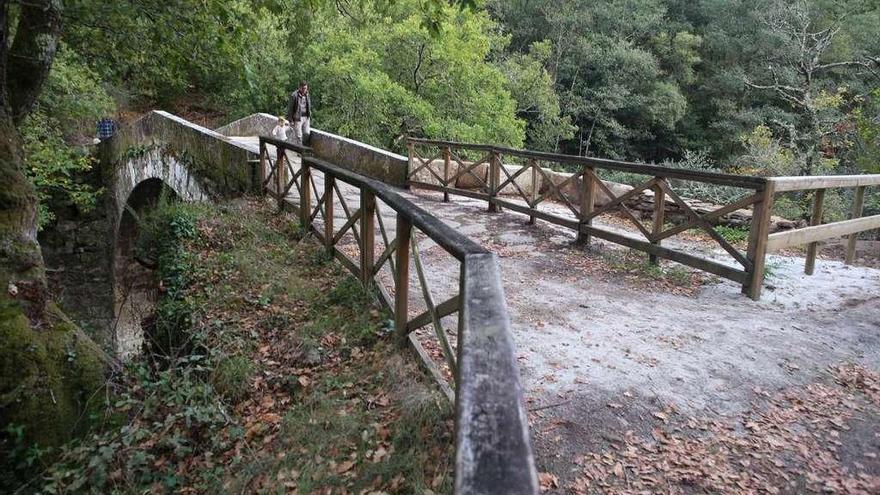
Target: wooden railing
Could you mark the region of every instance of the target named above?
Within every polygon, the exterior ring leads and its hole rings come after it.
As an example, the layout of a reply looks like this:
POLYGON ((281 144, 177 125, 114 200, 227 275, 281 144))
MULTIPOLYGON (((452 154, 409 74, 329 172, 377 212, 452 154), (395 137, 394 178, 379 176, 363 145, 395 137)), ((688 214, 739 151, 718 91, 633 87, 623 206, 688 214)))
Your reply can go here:
MULTIPOLYGON (((588 245, 592 236, 648 253, 652 263, 664 258, 741 283, 742 292, 756 300, 760 298, 767 251, 802 243, 812 243, 807 259, 807 272, 812 273, 817 240, 877 228, 878 217, 856 219, 861 213, 864 186, 880 184, 880 176, 810 177, 785 177, 765 178, 698 171, 602 159, 529 151, 496 146, 410 138, 408 142, 410 167, 408 185, 443 192, 445 202, 453 194, 485 200, 490 212, 506 208, 529 216, 530 224, 539 219, 574 230, 578 241, 588 245), (774 195, 784 191, 818 189, 813 224, 821 223, 822 190, 829 187, 858 187, 853 220, 776 234, 769 233, 774 195), (674 189, 674 181, 696 182, 739 189, 743 191, 739 198, 710 212, 698 213, 674 189), (723 263, 687 252, 680 248, 662 245, 663 241, 692 229, 702 230, 730 256, 731 263, 723 263), (717 220, 737 210, 751 208, 752 214, 746 251, 742 252, 725 239, 716 229, 717 220), (645 176, 644 182, 625 193, 615 194, 599 177, 601 169, 645 176), (593 225, 595 217, 618 211, 638 230, 636 236, 593 225), (625 203, 647 191, 653 191, 654 204, 650 224, 646 226, 625 203), (686 215, 685 222, 667 226, 665 217, 667 197, 686 215), (561 165, 574 170, 568 178, 556 184, 546 169, 547 164, 561 165), (531 191, 525 191, 516 181, 527 171, 530 175, 531 191), (515 201, 500 198, 501 191, 512 186, 515 201), (469 180, 477 188, 465 189, 455 186, 461 178, 469 180), (601 192, 609 199, 602 207, 594 207, 596 196, 601 192), (547 191, 541 195, 535 185, 540 177, 547 185, 547 191), (577 198, 563 192, 567 186, 577 186, 577 198), (551 200, 556 202, 555 208, 546 207, 551 200), (478 173, 482 166, 487 168, 485 175, 478 173), (462 158, 467 155, 475 158, 471 162, 462 158)), ((851 259, 855 240, 851 236, 847 259, 851 259)))
POLYGON ((399 194, 395 188, 310 156, 308 148, 261 136, 259 174, 263 190, 278 200, 281 207, 291 203, 299 212, 301 226, 311 232, 366 288, 377 292, 381 301, 394 315, 396 340, 412 347, 456 406, 456 450, 455 493, 537 494, 537 480, 507 309, 496 257, 399 194), (449 278, 458 276, 457 293, 437 303, 428 281, 428 268, 420 256, 419 239, 429 240, 453 258, 459 267, 449 278), (433 330, 432 343, 444 357, 438 365, 415 334, 428 325, 433 330), (417 293, 410 290, 412 265, 421 290, 417 293), (383 213, 395 215, 394 229, 383 220, 383 213), (411 301, 420 295, 423 311, 415 311, 411 301), (353 209, 347 202, 356 196, 359 206, 353 209), (449 331, 444 325, 452 320, 457 331, 449 331), (336 216, 345 220, 336 226, 336 216), (357 250, 357 260, 348 254, 357 250))
POLYGON ((809 275, 813 274, 820 241, 848 235, 845 257, 845 263, 850 264, 854 261, 857 237, 862 232, 880 228, 880 214, 863 218, 865 192, 868 187, 880 185, 880 174, 866 175, 785 177, 769 178, 769 187, 776 193, 782 193, 800 191, 813 191, 813 208, 809 227, 768 235, 766 251, 771 252, 799 245, 807 245, 805 273, 809 275), (851 217, 847 220, 823 224, 824 202, 827 190, 834 188, 855 188, 851 217))

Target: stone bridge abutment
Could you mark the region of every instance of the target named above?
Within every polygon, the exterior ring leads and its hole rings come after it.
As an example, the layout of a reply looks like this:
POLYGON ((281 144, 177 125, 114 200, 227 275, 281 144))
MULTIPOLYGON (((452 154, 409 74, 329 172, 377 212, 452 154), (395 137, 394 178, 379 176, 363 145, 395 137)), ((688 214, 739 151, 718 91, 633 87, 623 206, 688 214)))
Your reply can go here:
POLYGON ((40 236, 54 286, 59 288, 59 300, 64 309, 110 353, 124 359, 140 352, 143 341, 143 328, 152 313, 158 294, 158 280, 153 263, 139 254, 136 245, 140 228, 139 223, 161 200, 193 202, 208 201, 214 198, 238 196, 253 190, 254 156, 248 149, 220 134, 162 111, 155 111, 120 129, 117 135, 99 145, 97 151, 100 163, 92 182, 104 190, 103 199, 94 211, 86 213, 69 209, 61 214, 58 222, 40 236))

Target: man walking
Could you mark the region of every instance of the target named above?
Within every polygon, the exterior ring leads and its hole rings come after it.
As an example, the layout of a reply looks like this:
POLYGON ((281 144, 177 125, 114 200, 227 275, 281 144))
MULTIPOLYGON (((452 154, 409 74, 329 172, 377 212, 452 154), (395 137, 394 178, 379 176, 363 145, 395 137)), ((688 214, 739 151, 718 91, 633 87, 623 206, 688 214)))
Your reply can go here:
POLYGON ((310 128, 311 106, 308 84, 303 80, 296 91, 292 93, 289 102, 287 112, 287 119, 291 122, 294 133, 294 140, 295 144, 304 145, 304 137, 308 140, 310 136, 310 128))

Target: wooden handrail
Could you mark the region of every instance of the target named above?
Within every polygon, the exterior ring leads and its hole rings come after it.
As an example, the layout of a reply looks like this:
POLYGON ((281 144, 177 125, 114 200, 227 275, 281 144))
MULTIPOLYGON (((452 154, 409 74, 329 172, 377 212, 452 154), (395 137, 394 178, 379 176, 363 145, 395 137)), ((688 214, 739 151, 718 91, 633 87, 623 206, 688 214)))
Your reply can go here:
POLYGON ((443 192, 445 200, 450 193, 487 201, 491 212, 503 207, 529 216, 529 223, 539 219, 577 231, 577 241, 587 245, 593 236, 648 253, 650 262, 655 263, 662 257, 741 283, 744 293, 757 300, 760 296, 764 275, 765 259, 768 252, 802 244, 808 244, 805 272, 812 275, 821 240, 848 235, 845 261, 848 265, 854 260, 857 233, 878 228, 877 217, 861 218, 866 187, 880 185, 880 174, 861 175, 787 177, 758 177, 689 170, 645 164, 517 149, 499 146, 451 141, 409 138, 410 164, 419 159, 420 166, 409 173, 409 183, 414 186, 443 192), (489 155, 488 186, 484 191, 471 191, 459 188, 444 178, 439 185, 418 178, 416 172, 426 168, 437 177, 430 167, 433 160, 424 161, 416 150, 416 146, 440 147, 442 156, 448 156, 453 149, 478 151, 489 155), (699 213, 673 191, 667 178, 748 189, 754 192, 708 213, 699 213), (782 233, 770 234, 771 214, 776 194, 797 191, 815 191, 810 227, 782 233), (743 270, 684 252, 659 246, 661 240, 697 227, 705 231, 742 266, 743 270), (742 253, 715 230, 713 222, 734 210, 749 207, 753 212, 746 254, 742 253), (825 189, 856 187, 851 220, 822 225, 822 217, 825 189), (537 165, 538 161, 580 166, 563 183, 581 180, 580 207, 576 209, 545 171, 537 165), (627 193, 616 195, 598 179, 595 169, 606 169, 650 176, 650 180, 627 193), (643 240, 591 225, 593 218, 619 208, 642 234, 643 240), (646 188, 654 188, 653 226, 649 231, 624 204, 646 188), (664 230, 666 197, 671 198, 688 217, 681 225, 664 230), (549 197, 554 197, 574 213, 575 219, 538 209, 538 204, 549 197), (503 156, 527 159, 521 169, 511 174, 504 169, 507 180, 499 183, 498 176, 503 156), (511 184, 525 205, 499 198, 500 191, 511 184), (532 168, 532 191, 529 195, 514 181, 532 168), (549 192, 538 196, 534 187, 538 173, 548 182, 549 192), (597 209, 592 208, 597 189, 610 198, 607 204, 597 209))
POLYGON ((833 188, 843 188, 880 185, 880 174, 867 174, 863 175, 816 176, 796 176, 772 177, 767 179, 774 183, 776 192, 804 191, 805 190, 819 190, 833 188))
POLYGON ((466 236, 460 233, 417 205, 402 196, 395 188, 375 179, 364 176, 317 158, 304 156, 303 163, 322 172, 332 175, 337 179, 359 188, 369 190, 399 214, 403 215, 415 226, 460 261, 468 254, 485 254, 490 252, 466 236))
POLYGON ((711 172, 695 171, 670 167, 589 157, 585 157, 518 149, 500 146, 474 144, 449 141, 409 138, 409 143, 431 146, 446 146, 477 151, 488 151, 507 155, 565 164, 586 166, 604 169, 648 175, 659 177, 702 182, 720 185, 753 189, 757 190, 766 184, 767 178, 711 172))
MULTIPOLYGON (((266 176, 283 177, 284 172, 272 171, 271 167, 288 166, 282 157, 273 163, 268 158, 267 144, 276 146, 280 158, 287 149, 301 154, 301 168, 290 181, 300 189, 301 222, 367 287, 376 286, 384 303, 394 314, 396 339, 402 344, 409 343, 447 395, 452 391, 441 373, 411 331, 432 323, 442 344, 445 340, 440 319, 458 311, 457 360, 446 342, 445 354, 451 371, 455 373, 456 438, 455 494, 538 494, 538 484, 509 319, 497 258, 479 245, 407 199, 389 185, 308 155, 308 148, 269 138, 260 137, 261 167, 270 166, 269 173, 261 169, 261 188, 271 193, 266 176), (460 262, 459 295, 435 305, 420 260, 414 228, 418 229, 460 262), (428 311, 411 318, 408 305, 411 257, 416 266, 428 311), (360 236, 355 236, 361 252, 360 266, 336 247, 346 229, 359 221, 361 226, 360 236), (386 239, 376 199, 380 199, 397 213, 396 239, 386 239), (360 189, 361 203, 359 211, 350 214, 338 186, 340 181, 360 189), (376 277, 384 263, 389 263, 395 280, 394 296, 390 296, 376 277), (317 171, 325 174, 324 194, 313 211, 311 176, 317 171), (334 196, 348 219, 338 234, 334 233, 332 218, 334 196), (374 214, 379 220, 385 251, 378 260, 374 259, 374 214), (321 212, 325 215, 323 229, 314 228, 312 221, 321 212), (392 250, 397 263, 392 264, 392 250)), ((293 187, 280 182, 273 194, 281 204, 287 201, 286 194, 293 187)))
POLYGON ((809 244, 824 240, 840 237, 869 230, 880 228, 880 215, 863 217, 826 224, 816 225, 799 229, 776 233, 769 235, 767 249, 770 252, 794 246, 809 244))

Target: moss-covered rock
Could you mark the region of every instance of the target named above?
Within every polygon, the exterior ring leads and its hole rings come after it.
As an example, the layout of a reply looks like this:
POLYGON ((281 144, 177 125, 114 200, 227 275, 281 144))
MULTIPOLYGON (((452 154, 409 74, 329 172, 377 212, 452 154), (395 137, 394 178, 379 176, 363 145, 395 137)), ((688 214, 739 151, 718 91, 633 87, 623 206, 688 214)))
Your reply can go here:
POLYGON ((0 294, 0 370, 0 425, 23 425, 25 443, 43 446, 57 446, 89 428, 89 415, 101 409, 104 395, 105 371, 111 359, 52 304, 47 305, 45 324, 39 328, 32 327, 19 302, 0 294))

